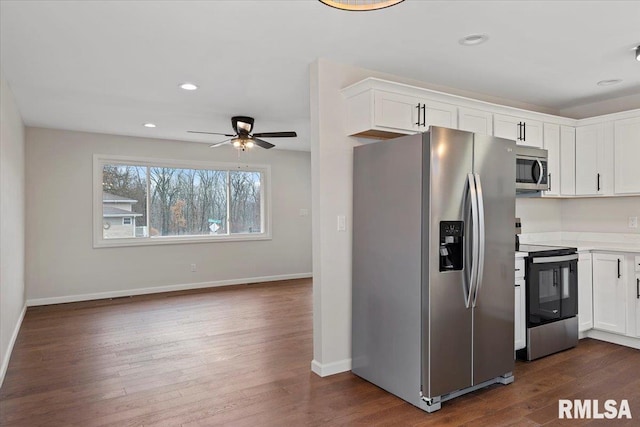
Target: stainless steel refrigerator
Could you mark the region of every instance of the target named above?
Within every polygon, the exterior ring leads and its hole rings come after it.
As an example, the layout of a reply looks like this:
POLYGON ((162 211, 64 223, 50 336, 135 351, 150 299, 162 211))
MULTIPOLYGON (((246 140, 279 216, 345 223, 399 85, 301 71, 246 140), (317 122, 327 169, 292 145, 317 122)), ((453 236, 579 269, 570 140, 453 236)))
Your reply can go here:
POLYGON ((441 402, 497 382, 507 384, 513 381, 514 353, 514 285, 515 143, 509 140, 432 126, 428 132, 354 147, 352 313, 352 372, 430 413, 440 408, 441 402))

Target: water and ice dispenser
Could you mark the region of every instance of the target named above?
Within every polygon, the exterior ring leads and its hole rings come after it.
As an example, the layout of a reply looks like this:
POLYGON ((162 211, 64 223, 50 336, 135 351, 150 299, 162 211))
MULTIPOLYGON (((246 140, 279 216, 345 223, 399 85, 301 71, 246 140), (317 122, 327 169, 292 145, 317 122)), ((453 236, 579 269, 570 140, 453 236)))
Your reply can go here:
POLYGON ((439 272, 463 270, 464 230, 464 221, 440 221, 439 272))

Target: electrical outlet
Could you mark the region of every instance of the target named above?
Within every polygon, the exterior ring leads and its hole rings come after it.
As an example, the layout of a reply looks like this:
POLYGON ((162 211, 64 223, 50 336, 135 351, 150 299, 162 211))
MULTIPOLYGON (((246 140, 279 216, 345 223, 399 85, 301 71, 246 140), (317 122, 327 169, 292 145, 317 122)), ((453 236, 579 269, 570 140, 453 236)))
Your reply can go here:
POLYGON ((337 231, 346 231, 346 219, 345 215, 338 215, 337 218, 337 231))
POLYGON ((628 217, 628 227, 631 228, 638 228, 638 216, 628 217))
POLYGON ((193 262, 190 266, 191 270, 191 272, 196 272, 197 270, 197 265, 194 263, 193 262))
POLYGON ((300 209, 299 211, 299 215, 302 216, 308 216, 309 214, 309 213, 308 209, 300 209))

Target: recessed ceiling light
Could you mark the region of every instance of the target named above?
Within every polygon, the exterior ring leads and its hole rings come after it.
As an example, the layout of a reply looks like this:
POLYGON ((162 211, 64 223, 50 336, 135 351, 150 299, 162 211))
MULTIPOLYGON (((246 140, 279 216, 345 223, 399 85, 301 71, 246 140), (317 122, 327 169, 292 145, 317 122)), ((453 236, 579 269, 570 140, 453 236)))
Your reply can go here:
POLYGON ((636 60, 639 61, 640 61, 640 46, 639 46, 635 48, 635 52, 636 60))
POLYGON ((149 128, 155 128, 156 126, 155 124, 151 123, 146 123, 142 126, 149 128))
POLYGON ((458 41, 461 45, 472 46, 477 45, 483 43, 487 41, 489 37, 485 34, 470 34, 472 35, 468 35, 458 41))
POLYGON ((198 89, 198 86, 192 83, 186 82, 181 84, 180 83, 180 88, 184 89, 185 90, 192 91, 198 89))
POLYGON ((622 79, 609 79, 607 80, 602 80, 598 82, 597 83, 598 86, 608 86, 617 84, 622 82, 622 79))

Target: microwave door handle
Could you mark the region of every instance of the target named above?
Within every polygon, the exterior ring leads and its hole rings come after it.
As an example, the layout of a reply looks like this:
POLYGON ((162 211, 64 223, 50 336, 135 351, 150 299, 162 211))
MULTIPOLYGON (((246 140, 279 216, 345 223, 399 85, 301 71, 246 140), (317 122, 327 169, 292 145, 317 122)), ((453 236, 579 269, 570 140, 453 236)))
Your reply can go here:
POLYGON ((539 177, 537 183, 539 185, 540 185, 543 178, 543 166, 542 162, 538 159, 536 159, 539 169, 539 177))
POLYGON ((475 307, 477 302, 478 297, 483 281, 483 276, 485 252, 485 222, 484 207, 483 194, 480 176, 479 174, 475 174, 476 187, 478 211, 477 220, 478 218, 478 239, 477 272, 476 285, 473 300, 473 307, 475 307))
POLYGON ((474 174, 469 173, 467 177, 470 198, 471 202, 469 207, 470 211, 469 219, 470 218, 472 232, 471 235, 471 265, 469 277, 469 285, 468 294, 465 295, 465 304, 466 308, 471 308, 471 298, 474 293, 477 283, 478 256, 479 242, 478 213, 478 204, 475 178, 474 174))

